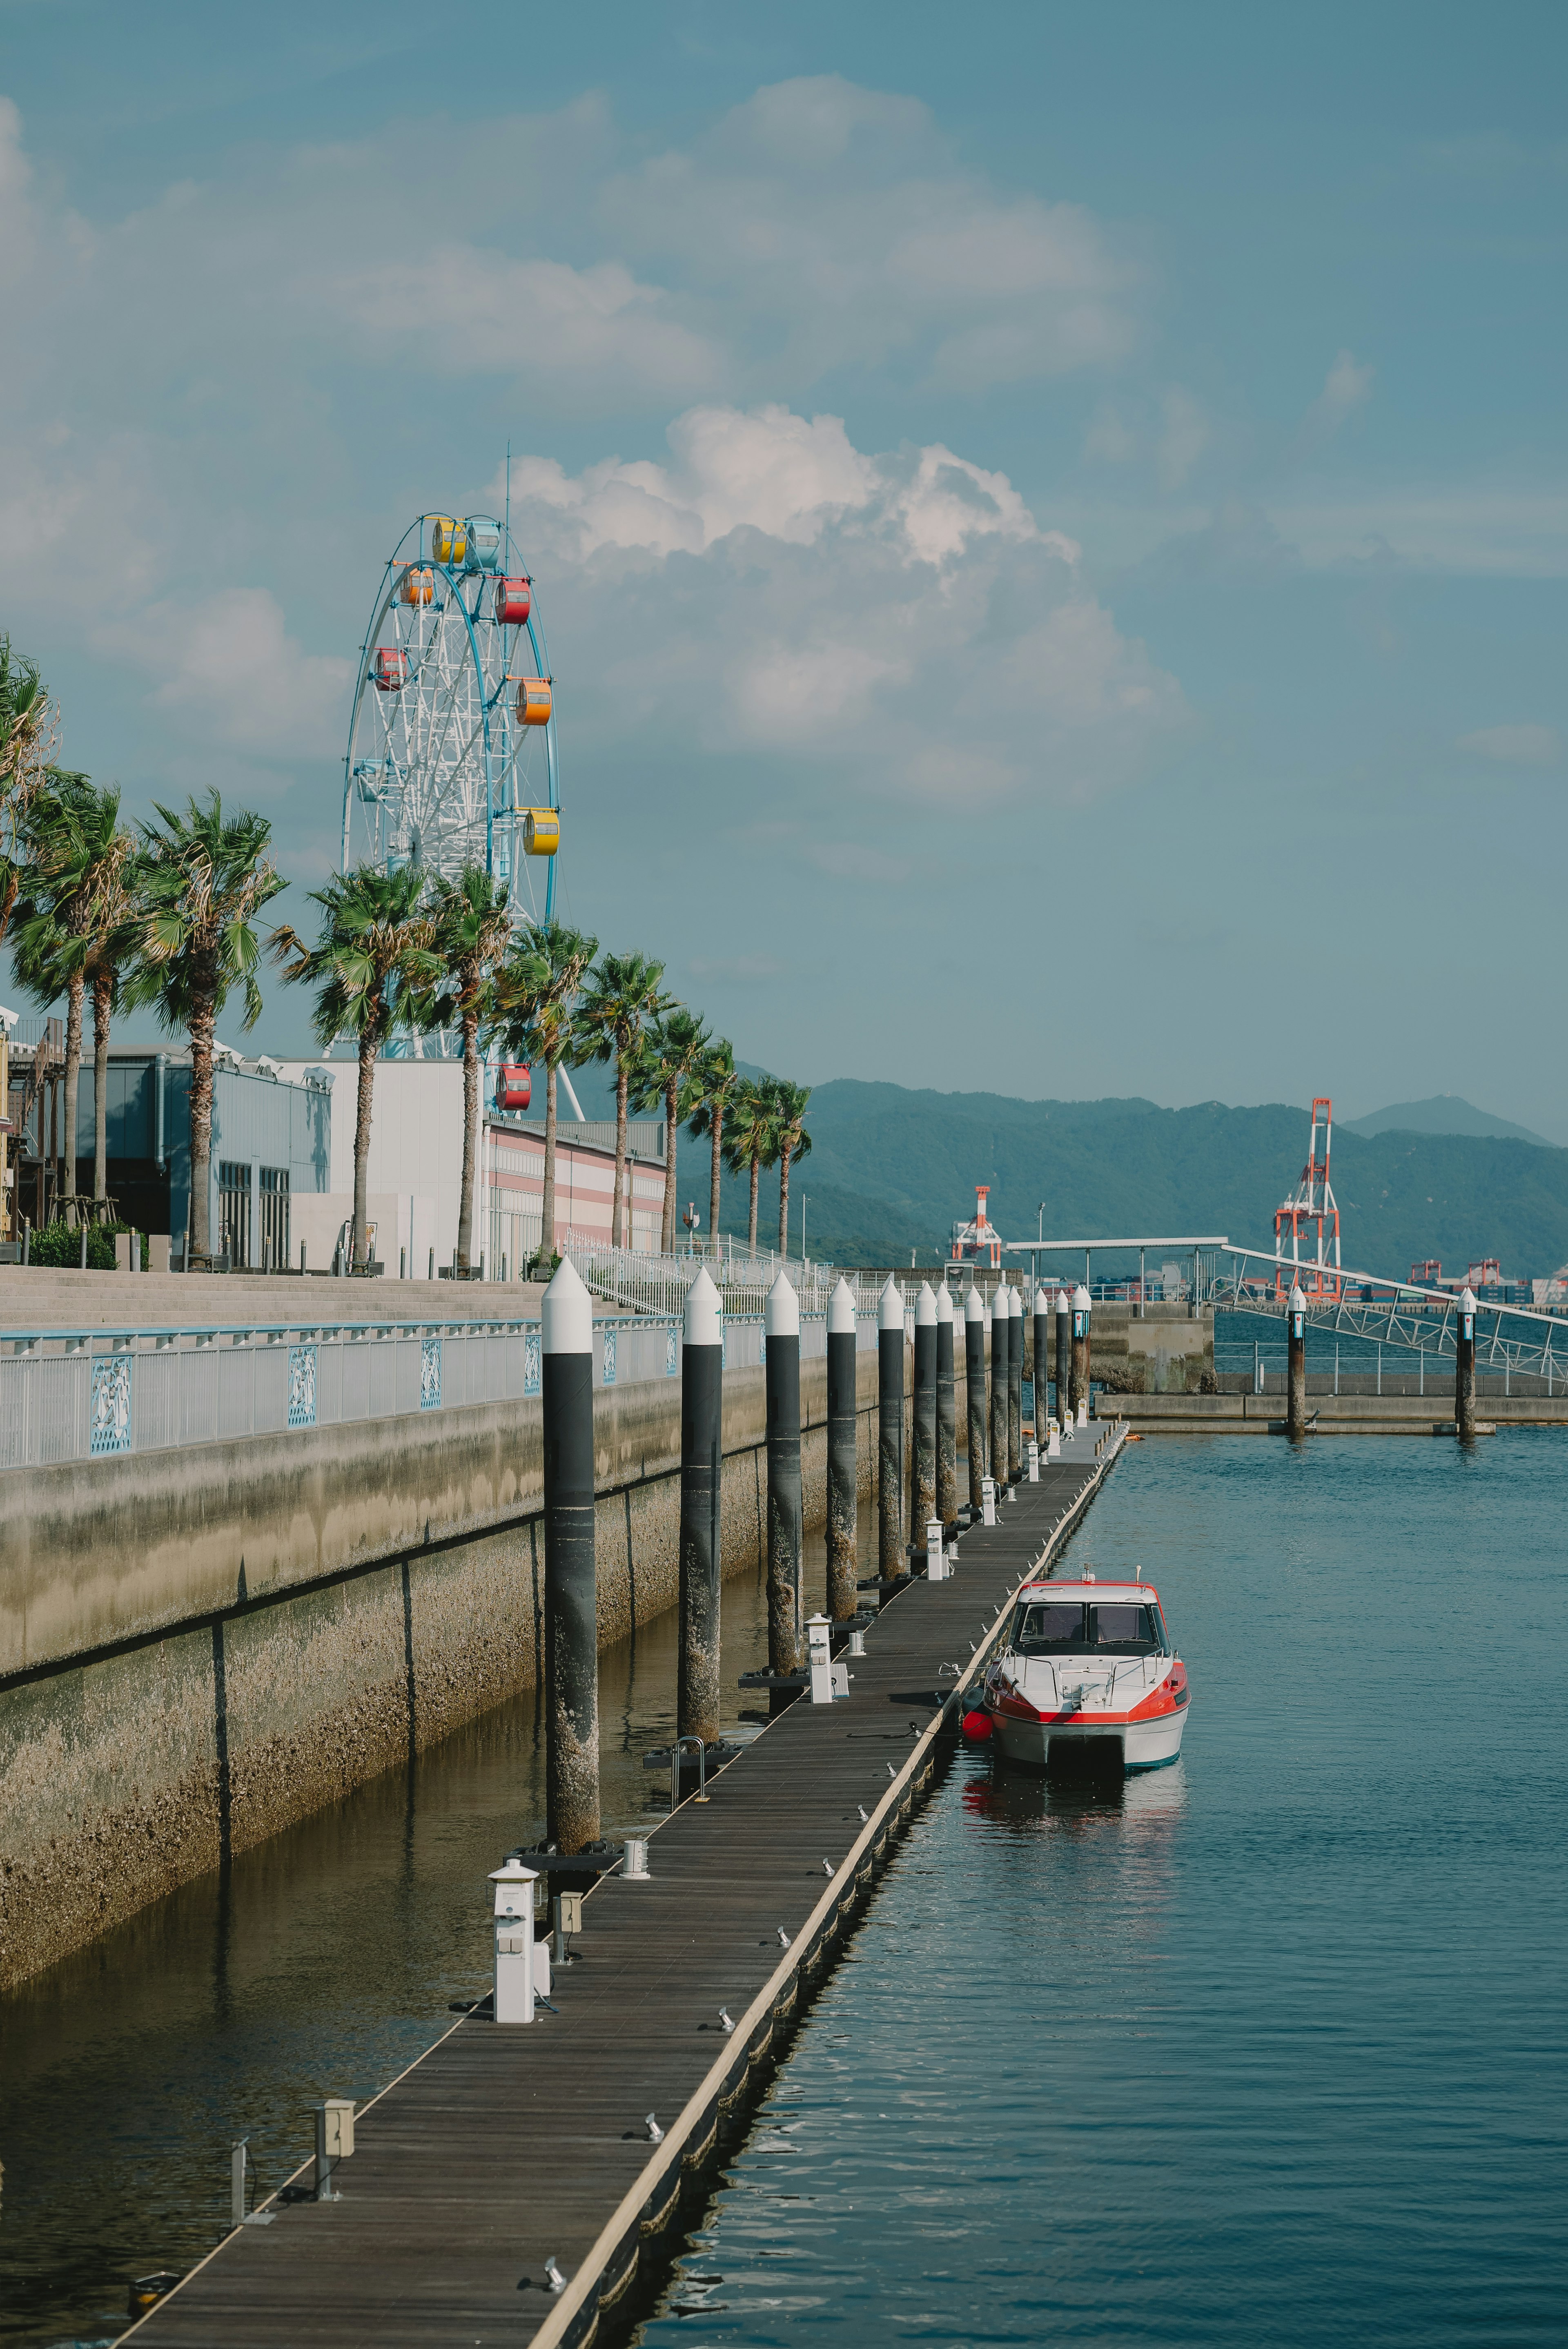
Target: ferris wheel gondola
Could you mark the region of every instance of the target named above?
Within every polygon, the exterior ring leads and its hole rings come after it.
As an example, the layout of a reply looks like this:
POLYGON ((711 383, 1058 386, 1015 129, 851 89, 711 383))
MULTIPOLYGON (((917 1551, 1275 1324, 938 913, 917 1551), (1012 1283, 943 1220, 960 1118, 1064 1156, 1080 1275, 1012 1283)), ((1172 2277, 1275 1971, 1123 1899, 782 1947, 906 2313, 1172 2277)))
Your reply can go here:
POLYGON ((516 912, 537 922, 553 918, 561 819, 552 683, 532 582, 507 524, 488 516, 422 515, 404 534, 387 564, 362 646, 345 766, 343 867, 376 863, 391 871, 412 862, 449 880, 477 864, 509 887, 516 912))

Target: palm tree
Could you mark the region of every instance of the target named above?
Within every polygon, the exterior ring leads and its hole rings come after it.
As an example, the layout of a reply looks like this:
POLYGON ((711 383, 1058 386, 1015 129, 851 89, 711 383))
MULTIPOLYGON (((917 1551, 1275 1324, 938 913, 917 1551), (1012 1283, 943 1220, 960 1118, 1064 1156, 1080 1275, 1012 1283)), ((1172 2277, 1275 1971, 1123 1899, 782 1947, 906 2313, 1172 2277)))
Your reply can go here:
POLYGON ((604 955, 593 975, 593 987, 581 1001, 578 1017, 583 1038, 592 1043, 589 1057, 601 1061, 614 1061, 616 1076, 616 1146, 611 1244, 629 1246, 631 1217, 625 1214, 627 1110, 630 1081, 640 1061, 646 1026, 675 1007, 676 999, 661 991, 664 965, 635 952, 626 956, 604 955))
POLYGON ((166 1033, 188 1032, 191 1051, 190 1246, 198 1256, 211 1254, 210 1200, 213 1049, 216 1023, 232 988, 242 989, 247 1030, 259 1019, 263 1002, 256 974, 262 950, 254 918, 285 885, 267 854, 272 833, 269 820, 250 810, 226 819, 215 787, 200 804, 192 795, 183 814, 155 802, 158 823, 143 826, 136 960, 122 992, 128 1007, 151 1006, 166 1033))
POLYGON ((432 885, 427 907, 434 926, 434 945, 444 972, 435 989, 429 1025, 459 1025, 462 1035, 464 1078, 464 1142, 457 1257, 459 1275, 471 1270, 474 1191, 477 1173, 480 1100, 480 1032, 492 1024, 496 1009, 495 979, 512 946, 514 934, 507 894, 481 866, 469 865, 456 883, 438 876, 432 885))
POLYGON ((318 942, 309 947, 289 925, 275 931, 272 945, 286 982, 313 984, 318 990, 312 1026, 325 1051, 345 1032, 355 1037, 358 1056, 352 1261, 359 1268, 368 1261, 367 1177, 376 1057, 409 999, 438 984, 443 967, 432 948, 433 923, 421 903, 427 875, 413 864, 390 873, 365 864, 351 874, 335 875, 324 889, 309 894, 324 916, 318 942))
POLYGON ((780 1171, 779 1254, 787 1257, 789 1174, 791 1164, 810 1154, 812 1141, 802 1122, 811 1090, 783 1080, 775 1080, 772 1088, 777 1125, 778 1155, 780 1171))
POLYGON ((32 803, 46 785, 50 756, 57 730, 57 716, 34 661, 13 652, 9 635, 0 635, 0 942, 5 938, 22 883, 26 852, 24 835, 32 803))
POLYGON ((777 1164, 779 1150, 776 1100, 771 1083, 745 1078, 736 1086, 728 1112, 723 1161, 732 1174, 749 1174, 748 1254, 755 1258, 758 1242, 759 1174, 762 1168, 777 1164))
POLYGON ((548 1262, 554 1255, 558 1072, 562 1065, 577 1066, 582 1056, 573 1019, 574 1006, 598 950, 598 939, 558 922, 548 922, 521 935, 496 981, 497 1040, 512 1061, 543 1064, 546 1071, 544 1162, 540 1255, 548 1262))
POLYGON ((677 1208, 676 1135, 679 1123, 694 1105, 696 1081, 701 1073, 710 1040, 709 1031, 697 1016, 682 1005, 666 1012, 647 1033, 645 1050, 631 1081, 630 1095, 638 1111, 664 1108, 666 1137, 666 1160, 661 1243, 664 1253, 674 1254, 677 1208))
POLYGON ((711 1136, 710 1237, 717 1250, 720 1206, 720 1185, 725 1124, 729 1102, 743 1080, 735 1066, 732 1045, 723 1039, 712 1044, 693 1086, 693 1105, 689 1122, 694 1134, 711 1136))
POLYGON ((119 997, 120 970, 133 945, 138 861, 134 838, 119 826, 119 792, 94 788, 85 776, 51 771, 47 788, 34 800, 25 828, 34 855, 29 885, 15 905, 14 965, 18 978, 45 1009, 63 992, 67 999, 64 1140, 67 1156, 60 1187, 67 1196, 77 1192, 76 1137, 84 997, 90 992, 93 1006, 95 1091, 94 1200, 107 1198, 107 1080, 110 1020, 119 997))

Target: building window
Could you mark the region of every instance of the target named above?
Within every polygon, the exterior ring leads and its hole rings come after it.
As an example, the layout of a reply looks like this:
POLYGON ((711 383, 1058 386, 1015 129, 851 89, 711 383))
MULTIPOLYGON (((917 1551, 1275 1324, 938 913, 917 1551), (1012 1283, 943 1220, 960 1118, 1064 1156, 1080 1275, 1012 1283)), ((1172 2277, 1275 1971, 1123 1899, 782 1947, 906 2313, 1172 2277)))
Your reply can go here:
POLYGON ((219 1173, 220 1215, 220 1253, 226 1254, 231 1267, 248 1267, 250 1262, 252 1164, 221 1160, 219 1173))
POLYGON ((290 1261, 290 1171, 264 1166, 260 1169, 261 1268, 271 1271, 287 1270, 290 1261))

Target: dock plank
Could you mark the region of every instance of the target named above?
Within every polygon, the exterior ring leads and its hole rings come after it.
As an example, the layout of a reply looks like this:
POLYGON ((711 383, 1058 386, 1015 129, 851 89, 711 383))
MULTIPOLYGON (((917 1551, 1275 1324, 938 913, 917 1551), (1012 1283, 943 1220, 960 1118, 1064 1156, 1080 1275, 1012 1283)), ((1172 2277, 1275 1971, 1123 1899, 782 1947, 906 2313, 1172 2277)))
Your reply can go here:
MULTIPOLYGON (((574 1964, 555 1973, 550 2013, 524 2030, 467 2017, 356 2117, 356 2154, 339 2168, 340 2200, 279 2207, 272 2225, 237 2230, 169 2297, 123 2335, 146 2349, 310 2349, 316 2343, 406 2349, 478 2343, 551 2349, 590 2340, 603 2302, 627 2282, 678 2199, 683 2171, 708 2150, 723 2102, 744 2098, 748 2068, 779 2048, 936 1767, 936 1734, 956 1702, 955 1683, 971 1682, 1018 1584, 1068 1530, 1119 1452, 1120 1436, 1091 1426, 999 1507, 997 1526, 961 1536, 957 1573, 938 1584, 917 1579, 885 1605, 853 1664, 849 1697, 829 1708, 796 1702, 710 1782, 707 1804, 688 1800, 650 1832, 650 1880, 603 1879, 589 1898, 574 1964), (570 2281, 557 2296, 543 2282, 552 2256, 570 2281), (667 2134, 655 2146, 643 2128, 650 2109, 667 2134), (717 2024, 722 2005, 738 2026, 730 2037, 717 2024)), ((476 1915, 476 1977, 489 1937, 476 1915)))

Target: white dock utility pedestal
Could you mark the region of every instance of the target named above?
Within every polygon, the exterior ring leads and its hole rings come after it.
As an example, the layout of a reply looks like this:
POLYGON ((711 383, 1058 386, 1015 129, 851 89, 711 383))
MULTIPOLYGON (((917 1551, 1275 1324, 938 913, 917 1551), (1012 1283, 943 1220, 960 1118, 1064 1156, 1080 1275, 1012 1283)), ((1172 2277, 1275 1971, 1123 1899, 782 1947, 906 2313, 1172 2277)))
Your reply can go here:
POLYGON ((534 1889, 537 1873, 511 1859, 489 1877, 494 1888, 494 2020, 498 2023, 519 2024, 533 2023, 536 1983, 534 1925, 534 1889))
POLYGON ((810 1699, 812 1703, 830 1703, 836 1696, 848 1696, 848 1669, 845 1663, 833 1663, 830 1651, 830 1623, 827 1617, 820 1614, 808 1619, 808 1658, 810 1672, 810 1699))

